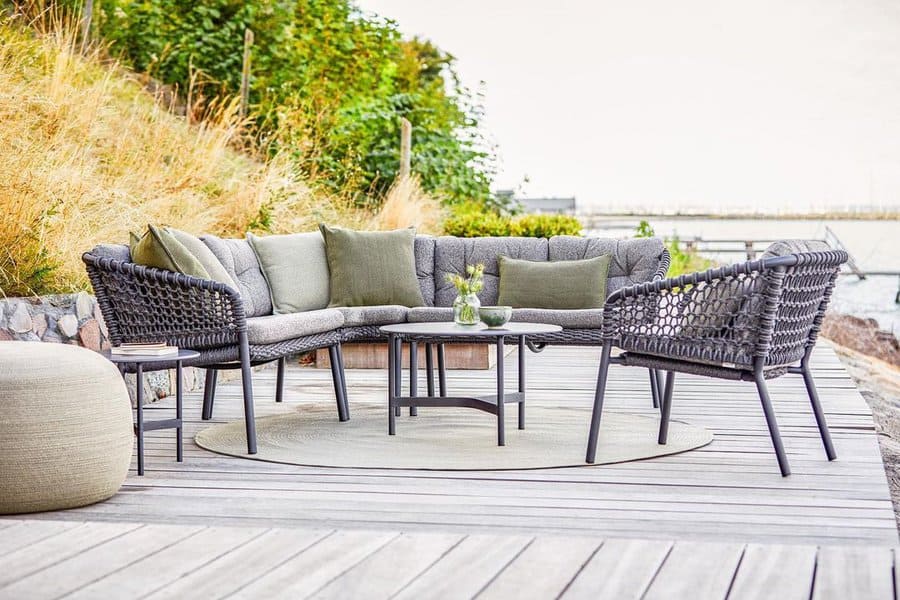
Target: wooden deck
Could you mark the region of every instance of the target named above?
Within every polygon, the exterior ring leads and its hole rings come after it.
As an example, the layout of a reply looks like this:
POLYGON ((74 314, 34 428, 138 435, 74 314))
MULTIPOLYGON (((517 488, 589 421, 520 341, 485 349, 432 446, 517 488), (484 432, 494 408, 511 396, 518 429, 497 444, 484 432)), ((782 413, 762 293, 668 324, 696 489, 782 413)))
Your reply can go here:
POLYGON ((217 598, 348 598, 425 600, 431 598, 528 599, 532 598, 601 599, 647 598, 823 600, 895 599, 895 549, 869 546, 781 546, 721 542, 669 541, 581 537, 321 529, 156 525, 116 523, 0 520, 0 600, 146 598, 150 599, 217 598))
MULTIPOLYGON (((567 598, 608 592, 609 597, 685 597, 676 591, 689 588, 691 597, 811 597, 894 597, 893 571, 897 529, 870 411, 832 351, 822 344, 814 356, 814 373, 839 456, 835 463, 826 461, 800 377, 790 375, 772 382, 770 389, 794 475, 781 478, 754 388, 749 384, 680 376, 674 393, 673 418, 708 427, 716 434, 712 445, 685 454, 626 464, 529 471, 483 472, 439 472, 318 468, 273 464, 212 454, 192 444, 193 433, 210 425, 199 420, 200 394, 188 395, 184 464, 174 461, 174 432, 150 432, 145 477, 130 475, 120 494, 106 502, 79 509, 0 520, 0 597, 54 597, 77 588, 80 596, 109 597, 109 589, 125 590, 118 596, 184 596, 184 590, 211 590, 202 596, 270 597, 273 590, 294 597, 353 597, 354 586, 371 586, 369 597, 471 597, 548 597, 565 590, 567 598), (871 593, 842 596, 845 589, 871 593)), ((590 406, 599 352, 592 349, 551 349, 528 356, 529 403, 590 406)), ((274 369, 255 375, 257 415, 290 411, 303 402, 333 403, 329 371, 295 367, 288 371, 285 405, 274 404, 274 369)), ((653 415, 644 370, 613 366, 610 372, 608 410, 653 415)), ((351 408, 364 402, 383 404, 387 378, 383 371, 348 371, 351 408)), ((215 416, 218 423, 241 418, 240 384, 220 385, 215 416)), ((472 390, 491 384, 493 371, 449 372, 450 389, 472 390)), ((509 360, 508 378, 515 379, 515 360, 509 360)))

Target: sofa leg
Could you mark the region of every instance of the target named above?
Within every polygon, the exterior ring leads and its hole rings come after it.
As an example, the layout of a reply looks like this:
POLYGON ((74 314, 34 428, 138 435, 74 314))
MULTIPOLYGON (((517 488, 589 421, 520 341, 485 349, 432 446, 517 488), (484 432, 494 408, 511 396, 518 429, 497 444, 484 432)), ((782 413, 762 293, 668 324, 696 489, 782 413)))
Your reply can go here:
POLYGON ((666 376, 663 394, 661 400, 661 412, 660 425, 658 437, 658 444, 665 445, 667 441, 668 428, 671 410, 672 401, 674 386, 675 373, 670 371, 666 376))
POLYGON ((342 347, 339 343, 336 347, 336 351, 339 367, 339 372, 341 380, 341 389, 344 409, 345 421, 350 419, 349 399, 347 390, 345 366, 343 359, 342 347))
POLYGON ((802 374, 820 434, 826 453, 828 460, 831 461, 836 458, 836 452, 834 448, 830 434, 811 373, 805 360, 801 367, 802 374))
POLYGON ((246 431, 248 450, 248 454, 257 454, 257 445, 254 410, 252 386, 252 375, 249 345, 247 338, 246 332, 241 332, 239 339, 239 343, 242 381, 244 406, 244 412, 246 431))
POLYGON ((217 381, 217 369, 207 368, 206 371, 203 398, 203 404, 201 416, 202 420, 210 420, 212 416, 216 385, 217 381))
POLYGON ((596 451, 598 439, 598 434, 602 411, 612 346, 611 342, 606 342, 603 347, 599 369, 591 420, 586 458, 586 463, 595 463, 596 451))
POLYGON ((275 395, 275 402, 280 404, 283 400, 284 378, 285 377, 286 361, 286 357, 280 357, 277 362, 276 386, 275 395))
POLYGON ((652 402, 653 408, 658 409, 660 408, 658 382, 655 371, 654 369, 648 369, 650 381, 650 389, 652 398, 652 402))
POLYGON ((346 409, 347 405, 343 378, 342 363, 340 356, 340 350, 339 346, 335 345, 328 348, 330 361, 339 421, 343 422, 348 420, 349 416, 346 409))
POLYGON ((770 399, 764 377, 761 367, 756 367, 754 374, 755 381, 764 413, 779 466, 782 476, 789 476, 791 472, 782 441, 772 405, 770 399))

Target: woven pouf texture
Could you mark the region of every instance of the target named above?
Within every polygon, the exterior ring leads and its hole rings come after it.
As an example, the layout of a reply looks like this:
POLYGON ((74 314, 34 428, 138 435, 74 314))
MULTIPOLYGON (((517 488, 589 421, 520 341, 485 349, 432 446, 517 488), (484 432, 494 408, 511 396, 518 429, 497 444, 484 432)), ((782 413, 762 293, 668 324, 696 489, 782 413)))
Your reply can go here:
POLYGON ((126 477, 131 460, 134 435, 129 397, 124 383, 116 367, 99 354, 73 345, 33 342, 0 342, 0 514, 25 513, 78 507, 107 499, 116 493, 126 477))

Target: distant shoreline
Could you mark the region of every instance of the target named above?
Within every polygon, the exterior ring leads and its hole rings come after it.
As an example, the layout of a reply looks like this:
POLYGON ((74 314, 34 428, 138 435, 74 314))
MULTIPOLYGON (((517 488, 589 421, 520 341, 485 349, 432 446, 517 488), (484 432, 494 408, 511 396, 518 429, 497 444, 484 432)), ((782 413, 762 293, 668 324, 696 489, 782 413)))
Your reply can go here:
POLYGON ((900 212, 877 213, 873 212, 847 213, 811 213, 807 214, 735 213, 723 214, 678 212, 674 213, 646 212, 635 212, 631 213, 577 213, 576 216, 582 218, 604 219, 627 218, 659 218, 673 220, 705 219, 712 220, 782 220, 786 221, 795 220, 799 221, 824 220, 886 221, 900 220, 900 212))

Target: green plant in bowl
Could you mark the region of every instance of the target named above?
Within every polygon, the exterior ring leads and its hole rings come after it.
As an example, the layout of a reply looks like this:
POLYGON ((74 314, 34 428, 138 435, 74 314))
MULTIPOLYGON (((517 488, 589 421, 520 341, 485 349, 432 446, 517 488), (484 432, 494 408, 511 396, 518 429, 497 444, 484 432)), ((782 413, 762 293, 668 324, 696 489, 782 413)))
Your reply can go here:
POLYGON ((481 321, 490 328, 499 328, 505 325, 511 319, 512 313, 512 307, 508 306, 482 306, 479 312, 481 321))

